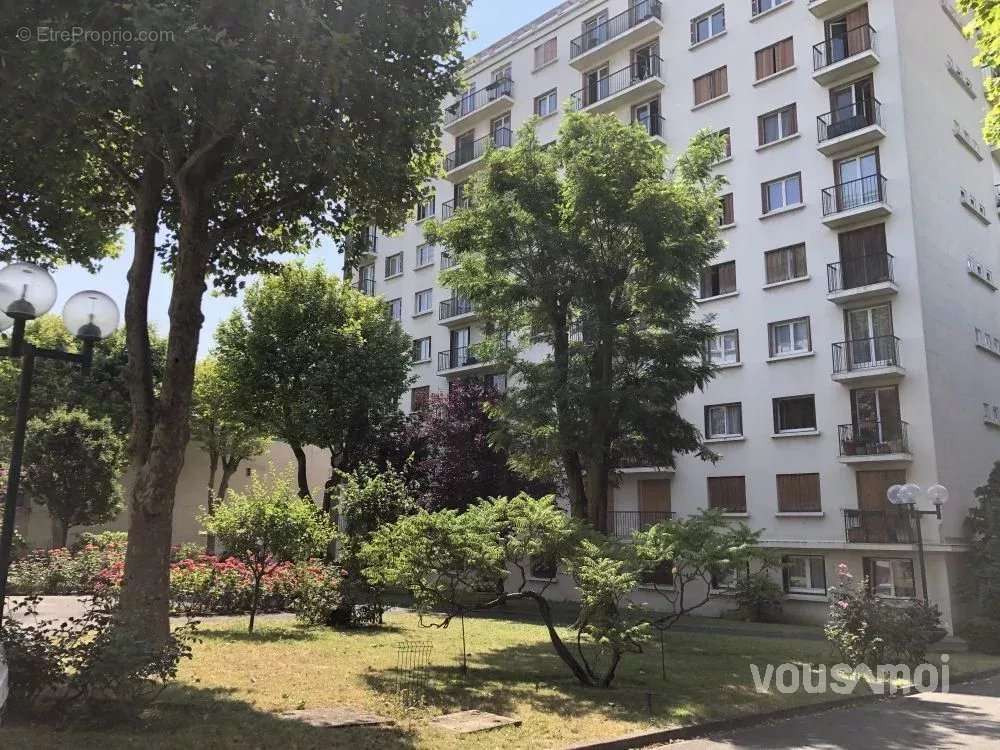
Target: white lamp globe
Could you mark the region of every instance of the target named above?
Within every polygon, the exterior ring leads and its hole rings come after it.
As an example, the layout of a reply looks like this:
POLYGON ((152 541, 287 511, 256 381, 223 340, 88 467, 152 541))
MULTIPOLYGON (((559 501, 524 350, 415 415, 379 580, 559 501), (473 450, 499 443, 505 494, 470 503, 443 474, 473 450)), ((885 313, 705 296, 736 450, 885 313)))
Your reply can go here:
POLYGON ((919 485, 911 483, 904 484, 899 492, 901 500, 905 504, 915 504, 922 491, 919 485))
POLYGON ((886 494, 888 499, 891 504, 896 505, 902 504, 902 500, 900 494, 903 485, 895 484, 888 488, 886 494))
POLYGON ((950 495, 946 487, 940 484, 936 484, 928 488, 927 494, 931 501, 936 506, 941 506, 948 502, 950 495))
POLYGON ((68 330, 75 336, 85 341, 96 341, 108 337, 117 329, 119 322, 119 309, 115 302, 106 294, 93 290, 86 290, 75 294, 68 299, 63 309, 63 320, 68 330))
POLYGON ((25 262, 15 262, 0 270, 0 311, 13 319, 31 320, 47 313, 55 302, 57 294, 56 285, 51 275, 43 268, 37 265, 25 262))

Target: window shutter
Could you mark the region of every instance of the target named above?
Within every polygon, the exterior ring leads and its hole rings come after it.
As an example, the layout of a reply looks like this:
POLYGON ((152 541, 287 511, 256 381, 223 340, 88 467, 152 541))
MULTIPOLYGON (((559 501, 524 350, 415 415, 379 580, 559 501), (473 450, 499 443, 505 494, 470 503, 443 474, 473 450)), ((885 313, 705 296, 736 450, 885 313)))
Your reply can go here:
POLYGON ((776 48, 776 72, 791 67, 794 63, 794 49, 793 38, 790 37, 777 43, 776 48))
POLYGON ((807 273, 807 269, 806 248, 804 244, 794 246, 791 250, 793 258, 793 269, 795 277, 805 276, 807 273))
POLYGON ((711 74, 707 74, 694 79, 694 97, 696 105, 704 102, 711 98, 711 74))
POLYGON ((690 40, 692 45, 698 41, 696 33, 697 23, 696 19, 690 22, 690 35, 691 39, 690 40))
POLYGON ((727 66, 723 66, 714 72, 714 84, 715 82, 714 93, 715 96, 720 96, 728 92, 728 83, 727 66))
POLYGON ((773 283, 785 280, 784 275, 783 250, 775 250, 765 254, 766 276, 766 282, 773 283))
POLYGON ((765 145, 765 114, 757 117, 758 131, 758 145, 765 145))
POLYGON ((770 209, 769 205, 768 194, 768 183, 763 183, 761 186, 761 199, 762 213, 768 213, 770 209))
POLYGON ((719 270, 720 288, 720 292, 725 293, 735 291, 736 287, 736 266, 734 261, 720 265, 719 270))
POLYGON ((797 113, 797 105, 793 104, 789 109, 789 131, 783 135, 787 136, 798 132, 797 113))
POLYGON ((774 72, 773 67, 773 61, 772 48, 766 48, 755 52, 756 78, 758 81, 774 72))

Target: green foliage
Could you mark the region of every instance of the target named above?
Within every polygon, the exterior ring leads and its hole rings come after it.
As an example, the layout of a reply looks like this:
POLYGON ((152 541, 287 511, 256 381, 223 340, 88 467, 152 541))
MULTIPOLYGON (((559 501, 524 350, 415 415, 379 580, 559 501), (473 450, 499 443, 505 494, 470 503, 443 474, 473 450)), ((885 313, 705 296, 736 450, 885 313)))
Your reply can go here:
POLYGON ((857 582, 842 563, 839 567, 839 584, 831 589, 831 603, 825 631, 826 638, 835 646, 845 662, 855 666, 866 665, 874 671, 878 665, 902 663, 914 666, 922 662, 930 645, 944 637, 947 633, 940 625, 941 616, 937 606, 920 600, 906 603, 891 602, 876 595, 867 581, 857 582))
POLYGON ((124 550, 127 545, 128 537, 127 531, 104 531, 100 532, 82 532, 70 549, 75 553, 88 548, 93 548, 102 553, 115 550, 124 550))
POLYGON ((122 509, 120 478, 126 464, 125 445, 109 419, 95 419, 82 410, 57 409, 30 421, 25 449, 24 492, 35 502, 45 506, 53 520, 53 547, 65 547, 68 530, 74 526, 99 524, 113 519, 122 509))
POLYGON ((1000 654, 1000 620, 983 617, 974 617, 965 622, 959 630, 959 635, 968 642, 971 650, 982 653, 993 654, 1000 654))
POLYGON ((709 168, 722 154, 721 139, 702 133, 664 170, 664 150, 638 126, 625 124, 613 115, 567 114, 554 143, 541 145, 531 122, 519 132, 513 148, 492 150, 467 190, 473 204, 442 225, 429 225, 428 237, 445 245, 458 264, 443 275, 444 283, 472 301, 487 329, 495 333, 481 348, 509 366, 514 386, 490 413, 501 422, 496 440, 511 453, 515 468, 532 476, 565 475, 575 516, 588 512, 598 528, 604 524, 609 474, 617 463, 642 454, 647 462, 669 465, 675 453, 695 452, 708 457, 697 427, 683 419, 676 408, 679 400, 707 382, 713 370, 703 359, 704 347, 715 328, 696 314, 695 293, 701 271, 723 245, 717 235, 719 182, 709 168), (549 345, 551 354, 540 361, 529 361, 519 353, 539 343, 549 345))
POLYGON ((733 590, 735 600, 741 613, 749 620, 753 622, 773 622, 782 609, 785 593, 783 587, 770 574, 768 569, 762 569, 743 576, 738 577, 733 590))
POLYGON ((217 506, 213 515, 206 515, 201 519, 205 529, 216 537, 229 555, 236 557, 250 569, 254 580, 253 600, 251 605, 249 629, 252 633, 259 598, 261 579, 283 562, 303 561, 323 554, 334 536, 334 528, 310 500, 299 498, 291 481, 281 476, 273 476, 267 485, 256 475, 244 493, 231 493, 217 506))
POLYGON ((969 562, 966 573, 969 582, 966 592, 973 600, 979 613, 983 616, 995 620, 1000 620, 1000 460, 994 464, 986 483, 975 490, 976 506, 970 509, 966 522, 970 545, 969 562))
MULTIPOLYGON (((956 6, 961 13, 972 13, 972 19, 965 30, 967 35, 975 39, 979 53, 972 62, 976 67, 996 71, 1000 68, 1000 2, 996 0, 957 0, 956 6)), ((985 93, 991 107, 987 114, 983 130, 985 138, 992 145, 1000 144, 1000 80, 995 73, 984 80, 985 93)))
POLYGON ((341 591, 345 572, 340 567, 313 563, 300 563, 297 567, 296 585, 294 590, 293 609, 298 620, 307 625, 330 625, 338 619, 343 611, 343 597, 341 591))

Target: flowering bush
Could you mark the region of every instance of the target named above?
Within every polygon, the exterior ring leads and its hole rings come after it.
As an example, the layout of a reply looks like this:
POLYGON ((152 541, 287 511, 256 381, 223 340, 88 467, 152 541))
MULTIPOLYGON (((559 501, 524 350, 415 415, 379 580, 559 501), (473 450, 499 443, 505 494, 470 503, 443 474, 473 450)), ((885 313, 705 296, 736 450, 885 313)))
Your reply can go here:
POLYGON ((75 554, 66 548, 32 551, 13 563, 9 572, 9 589, 11 593, 21 595, 74 595, 91 594, 100 588, 104 573, 111 568, 124 565, 125 544, 109 544, 102 549, 92 544, 85 544, 75 554))

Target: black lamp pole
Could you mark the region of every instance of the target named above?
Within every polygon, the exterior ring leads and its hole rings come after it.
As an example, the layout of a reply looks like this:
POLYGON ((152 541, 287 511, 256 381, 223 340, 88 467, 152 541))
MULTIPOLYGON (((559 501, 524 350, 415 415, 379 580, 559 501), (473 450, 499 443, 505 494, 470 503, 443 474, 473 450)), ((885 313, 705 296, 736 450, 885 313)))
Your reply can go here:
POLYGON ((36 357, 64 361, 79 364, 85 369, 89 368, 92 362, 94 343, 93 339, 84 339, 81 353, 74 353, 38 348, 24 340, 26 321, 30 319, 19 315, 15 319, 9 347, 0 348, 0 356, 11 358, 21 358, 22 363, 17 404, 11 457, 8 469, 6 497, 4 503, 2 533, 0 537, 0 623, 2 623, 10 562, 24 448, 35 362, 36 357))
POLYGON ((935 516, 938 520, 942 519, 941 505, 936 505, 934 511, 921 510, 917 509, 913 503, 905 504, 908 512, 916 527, 916 542, 919 560, 923 598, 925 602, 929 601, 924 544, 922 532, 922 516, 935 516))

